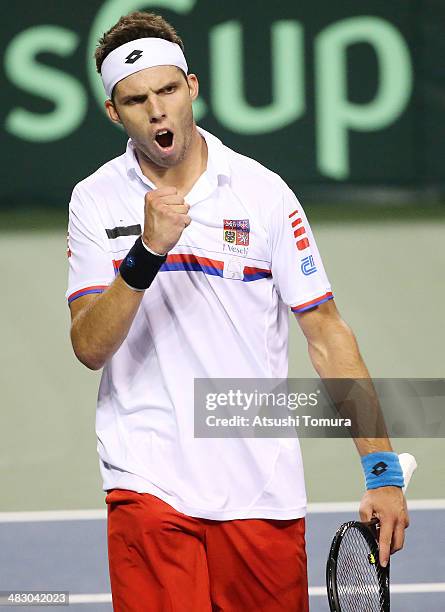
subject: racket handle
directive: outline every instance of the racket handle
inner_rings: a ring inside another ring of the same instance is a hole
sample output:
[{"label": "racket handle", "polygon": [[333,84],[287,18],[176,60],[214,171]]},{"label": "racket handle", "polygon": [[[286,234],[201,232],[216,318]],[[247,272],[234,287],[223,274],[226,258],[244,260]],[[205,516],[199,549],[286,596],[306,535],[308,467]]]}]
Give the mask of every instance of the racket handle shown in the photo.
[{"label": "racket handle", "polygon": [[411,478],[414,472],[417,467],[417,463],[413,455],[407,453],[403,453],[398,455],[404,478],[405,486],[403,489],[404,493],[408,487]]}]

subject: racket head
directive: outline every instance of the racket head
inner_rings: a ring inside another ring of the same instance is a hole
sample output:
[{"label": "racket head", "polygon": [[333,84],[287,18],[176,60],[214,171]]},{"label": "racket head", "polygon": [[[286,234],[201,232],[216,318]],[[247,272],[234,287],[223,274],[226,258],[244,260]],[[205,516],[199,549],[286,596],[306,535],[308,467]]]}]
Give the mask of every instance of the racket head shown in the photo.
[{"label": "racket head", "polygon": [[[379,560],[377,533],[379,526],[378,520],[374,519],[368,523],[364,523],[357,521],[350,521],[341,525],[333,538],[326,566],[326,579],[328,599],[331,612],[389,612],[390,608],[389,577],[389,563],[385,569],[380,565]],[[349,563],[354,565],[354,576],[350,578],[351,582],[350,586],[346,586],[345,569],[341,566],[344,561],[344,554],[349,554]],[[362,579],[362,587],[352,584],[354,577],[356,581]],[[369,599],[365,601],[364,591],[368,591],[367,595]],[[359,594],[363,602],[358,601]],[[353,593],[348,593],[348,589]]]}]

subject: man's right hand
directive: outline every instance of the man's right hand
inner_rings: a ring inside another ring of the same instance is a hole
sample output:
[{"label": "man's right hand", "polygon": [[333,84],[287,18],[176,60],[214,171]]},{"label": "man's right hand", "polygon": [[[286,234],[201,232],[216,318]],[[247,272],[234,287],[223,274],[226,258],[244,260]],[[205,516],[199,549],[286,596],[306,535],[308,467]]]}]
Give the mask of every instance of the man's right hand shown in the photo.
[{"label": "man's right hand", "polygon": [[191,220],[188,214],[190,206],[186,204],[183,197],[178,194],[178,190],[174,187],[163,187],[146,193],[145,198],[144,230],[142,236],[143,242],[152,250],[161,255],[168,253],[176,244],[179,240],[184,229],[190,224]]},{"label": "man's right hand", "polygon": [[[119,275],[103,294],[87,294],[73,301],[70,305],[72,319],[71,336],[74,351],[79,360],[88,367],[95,370],[100,369],[118,349],[126,337],[142,300],[144,292],[131,290]],[[165,187],[145,194],[145,218],[142,238],[145,244],[156,253],[165,254],[175,246],[185,228],[189,225],[191,220],[187,213],[190,208],[174,187]]]}]

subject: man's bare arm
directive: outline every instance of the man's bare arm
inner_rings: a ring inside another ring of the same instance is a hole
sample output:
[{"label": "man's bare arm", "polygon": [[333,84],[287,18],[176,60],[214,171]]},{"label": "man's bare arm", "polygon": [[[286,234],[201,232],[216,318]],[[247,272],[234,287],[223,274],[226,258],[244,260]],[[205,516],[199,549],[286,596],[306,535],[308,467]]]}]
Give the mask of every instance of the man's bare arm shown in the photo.
[{"label": "man's bare arm", "polygon": [[[370,375],[361,355],[354,333],[341,317],[333,300],[329,300],[314,309],[296,315],[300,326],[308,342],[308,350],[313,365],[320,377],[324,379],[339,379],[343,378],[354,379],[369,379]],[[354,439],[358,452],[362,455],[378,451],[393,451],[388,437],[377,437],[379,438],[361,437]],[[373,400],[378,408],[378,400],[375,396],[369,400]]]},{"label": "man's bare arm", "polygon": [[[369,379],[369,373],[360,353],[356,339],[351,329],[342,319],[332,299],[315,308],[296,315],[299,324],[308,342],[308,350],[313,365],[320,377],[325,379],[332,378]],[[360,505],[360,519],[367,521],[376,515],[380,520],[381,526],[379,539],[381,564],[386,565],[390,554],[402,548],[404,541],[404,530],[409,524],[406,502],[402,490],[398,487],[388,486],[366,491]],[[360,456],[379,451],[392,451],[392,446],[387,436],[377,438],[356,437],[354,441]],[[378,397],[370,398],[378,408]]]},{"label": "man's bare arm", "polygon": [[71,318],[71,340],[74,351],[78,359],[87,367],[93,370],[100,369],[105,363],[118,349],[126,337],[139,307],[145,292],[130,289],[119,276],[103,294],[86,295],[77,299],[70,304]]}]

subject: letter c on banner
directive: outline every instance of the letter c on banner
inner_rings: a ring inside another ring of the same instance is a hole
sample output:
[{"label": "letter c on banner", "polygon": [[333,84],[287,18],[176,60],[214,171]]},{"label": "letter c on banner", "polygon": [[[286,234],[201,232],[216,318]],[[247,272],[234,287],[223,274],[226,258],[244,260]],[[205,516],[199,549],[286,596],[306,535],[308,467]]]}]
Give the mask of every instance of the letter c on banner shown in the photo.
[{"label": "letter c on banner", "polygon": [[[94,59],[94,53],[100,37],[119,20],[121,16],[133,11],[150,7],[163,8],[175,11],[181,14],[186,14],[192,10],[197,0],[107,0],[100,9],[94,21],[89,35],[87,49],[87,68],[91,86],[95,97],[102,109],[106,96],[103,89],[102,81],[96,70]],[[194,104],[194,114],[197,121],[206,112],[205,103],[198,99]]]}]

